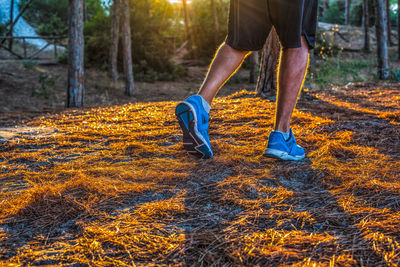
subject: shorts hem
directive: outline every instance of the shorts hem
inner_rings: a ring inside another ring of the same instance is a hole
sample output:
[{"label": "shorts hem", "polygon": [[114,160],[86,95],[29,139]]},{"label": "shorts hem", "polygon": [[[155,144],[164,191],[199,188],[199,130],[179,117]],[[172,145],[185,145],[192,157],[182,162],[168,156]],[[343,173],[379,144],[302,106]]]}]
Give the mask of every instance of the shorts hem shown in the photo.
[{"label": "shorts hem", "polygon": [[309,47],[309,50],[311,50],[315,48],[315,38],[313,38],[311,39],[308,34],[304,33],[301,35],[304,35]]},{"label": "shorts hem", "polygon": [[228,37],[225,41],[225,45],[226,44],[235,49],[241,51],[257,51],[262,49],[264,45],[264,44],[260,46],[243,46],[236,43]]},{"label": "shorts hem", "polygon": [[[304,33],[301,35],[304,36],[308,45],[308,49],[311,50],[315,48],[315,42],[312,37],[311,39],[308,34]],[[296,44],[282,45],[283,49],[292,48],[300,48],[301,46],[301,42],[297,42]]]}]

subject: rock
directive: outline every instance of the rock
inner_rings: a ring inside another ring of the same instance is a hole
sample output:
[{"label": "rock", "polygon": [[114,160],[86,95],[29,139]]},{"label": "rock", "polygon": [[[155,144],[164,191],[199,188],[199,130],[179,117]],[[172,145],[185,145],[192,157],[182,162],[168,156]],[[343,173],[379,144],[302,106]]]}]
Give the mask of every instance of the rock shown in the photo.
[{"label": "rock", "polygon": [[17,126],[15,127],[4,127],[0,128],[0,143],[2,142],[14,140],[18,138],[33,138],[37,139],[51,137],[49,136],[54,136],[58,131],[56,128],[52,127],[41,127],[21,126]]}]

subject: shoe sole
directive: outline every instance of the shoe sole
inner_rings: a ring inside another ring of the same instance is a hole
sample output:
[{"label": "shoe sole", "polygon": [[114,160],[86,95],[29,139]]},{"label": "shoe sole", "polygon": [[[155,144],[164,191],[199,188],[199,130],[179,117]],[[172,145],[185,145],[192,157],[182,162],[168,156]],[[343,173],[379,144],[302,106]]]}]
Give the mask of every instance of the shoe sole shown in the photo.
[{"label": "shoe sole", "polygon": [[305,155],[297,156],[293,156],[289,154],[286,152],[274,149],[271,149],[269,148],[265,151],[264,156],[268,157],[273,158],[290,161],[297,161],[305,158]]},{"label": "shoe sole", "polygon": [[213,157],[212,151],[205,139],[203,135],[198,131],[197,124],[197,116],[193,107],[190,103],[185,101],[178,104],[175,111],[176,116],[183,133],[183,145],[185,149],[190,155],[194,155],[198,158],[205,159]]}]

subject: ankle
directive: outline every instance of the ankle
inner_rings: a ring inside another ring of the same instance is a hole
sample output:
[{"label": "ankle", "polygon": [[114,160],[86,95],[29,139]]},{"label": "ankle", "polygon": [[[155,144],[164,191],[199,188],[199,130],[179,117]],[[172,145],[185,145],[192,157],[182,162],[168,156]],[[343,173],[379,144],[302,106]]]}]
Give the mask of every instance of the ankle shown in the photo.
[{"label": "ankle", "polygon": [[283,125],[285,126],[279,125],[275,127],[274,130],[280,132],[285,133],[289,133],[290,131],[290,126],[288,125]]},{"label": "ankle", "polygon": [[209,113],[211,108],[211,100],[210,102],[201,95],[199,93],[199,97],[200,96],[202,101],[202,105],[204,109],[207,113]]},{"label": "ankle", "polygon": [[213,96],[205,93],[200,90],[197,94],[201,96],[210,106],[213,100]]}]

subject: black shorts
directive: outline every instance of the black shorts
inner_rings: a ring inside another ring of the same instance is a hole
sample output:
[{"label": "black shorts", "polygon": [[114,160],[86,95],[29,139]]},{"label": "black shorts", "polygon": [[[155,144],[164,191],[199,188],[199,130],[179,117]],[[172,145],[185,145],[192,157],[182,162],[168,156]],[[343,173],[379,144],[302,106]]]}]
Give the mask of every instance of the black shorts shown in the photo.
[{"label": "black shorts", "polygon": [[313,48],[315,44],[315,40],[317,21],[318,0],[230,0],[230,8],[228,32],[226,43],[230,46],[238,50],[247,51],[256,51],[262,48],[273,25],[278,35],[283,48],[296,48],[301,47],[301,35],[304,35],[310,47]]}]

